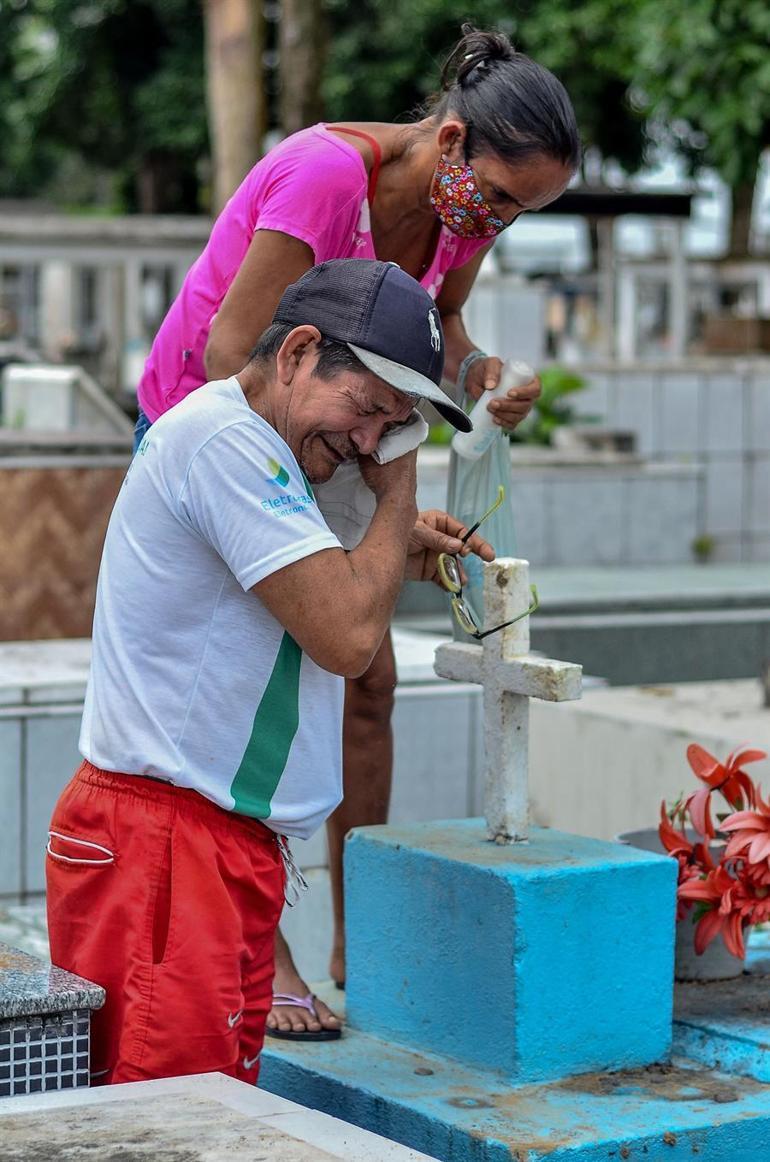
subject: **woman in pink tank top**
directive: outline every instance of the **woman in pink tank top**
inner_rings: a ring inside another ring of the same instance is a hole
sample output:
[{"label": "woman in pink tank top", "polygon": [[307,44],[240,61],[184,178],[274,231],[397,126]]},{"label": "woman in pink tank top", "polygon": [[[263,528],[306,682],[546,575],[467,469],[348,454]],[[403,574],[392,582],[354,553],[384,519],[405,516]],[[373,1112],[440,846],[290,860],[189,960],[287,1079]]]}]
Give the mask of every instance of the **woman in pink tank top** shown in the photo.
[{"label": "woman in pink tank top", "polygon": [[[502,361],[477,350],[464,329],[461,311],[482,262],[496,235],[526,210],[537,210],[563,193],[579,162],[579,141],[571,103],[559,80],[514,49],[505,36],[463,26],[463,36],[446,61],[441,91],[420,120],[410,124],[316,125],[287,138],[255,165],[216,220],[208,245],[192,267],[155,340],[138,391],[140,410],[137,434],[199,385],[241,371],[285,289],[315,263],[334,258],[362,257],[395,261],[429,290],[441,314],[446,344],[445,375],[473,400],[498,384]],[[330,972],[340,987],[344,982],[344,935],[342,885],[342,844],[349,828],[387,820],[393,754],[390,725],[396,674],[389,634],[366,675],[347,684],[344,741],[345,799],[328,823],[335,930]],[[276,943],[275,997],[266,1032],[279,1036],[309,1039],[339,1037],[340,1021],[308,991],[280,934]],[[497,423],[512,428],[527,414],[539,392],[538,380],[491,405]]]}]

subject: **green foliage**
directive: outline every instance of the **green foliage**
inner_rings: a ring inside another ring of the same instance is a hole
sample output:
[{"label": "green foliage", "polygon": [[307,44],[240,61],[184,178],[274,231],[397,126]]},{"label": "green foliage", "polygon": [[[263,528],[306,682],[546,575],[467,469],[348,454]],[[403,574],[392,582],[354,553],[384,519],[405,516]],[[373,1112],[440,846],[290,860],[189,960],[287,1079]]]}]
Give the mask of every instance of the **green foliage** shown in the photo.
[{"label": "green foliage", "polygon": [[645,0],[528,0],[517,5],[516,38],[522,48],[541,64],[553,71],[563,82],[574,105],[584,147],[598,151],[602,159],[616,161],[627,174],[637,171],[644,162],[647,143],[644,119],[630,101],[629,92],[635,76],[637,49],[634,34],[634,17]]},{"label": "green foliage", "polygon": [[510,436],[512,442],[547,446],[551,444],[554,431],[559,427],[572,423],[576,418],[574,410],[565,398],[586,388],[585,379],[563,368],[549,367],[540,373],[542,389],[541,394],[529,415]]},{"label": "green foliage", "polygon": [[469,14],[468,4],[452,0],[363,0],[353,7],[347,0],[326,0],[331,33],[324,89],[328,120],[382,120],[410,115],[438,86],[441,60],[459,36],[460,24],[471,16],[477,27],[498,27],[510,35],[516,45],[561,77],[571,95],[584,141],[632,172],[642,164],[644,144],[643,121],[625,98],[633,71],[634,48],[626,34],[629,10],[641,0],[589,0],[575,6],[574,0],[529,0],[513,5],[502,0],[477,0]]},{"label": "green foliage", "polygon": [[639,8],[635,31],[639,47],[637,101],[646,115],[655,118],[662,138],[690,161],[692,167],[712,165],[732,188],[754,182],[761,150],[770,144],[770,7],[765,0],[649,0]]},{"label": "green foliage", "polygon": [[1,96],[12,95],[1,114],[9,145],[0,157],[0,193],[44,195],[57,187],[57,174],[75,162],[86,172],[114,174],[114,189],[128,209],[136,206],[138,177],[156,165],[168,179],[169,209],[195,209],[195,166],[207,142],[203,60],[203,27],[199,0],[0,0],[0,34]]},{"label": "green foliage", "polygon": [[[753,183],[761,150],[770,144],[770,6],[766,0],[544,0],[476,0],[471,8],[464,0],[325,0],[329,37],[323,91],[329,120],[389,120],[408,117],[438,86],[440,62],[455,41],[465,18],[509,32],[517,46],[560,76],[572,98],[585,146],[631,173],[643,164],[650,141],[674,147],[692,166],[713,165],[733,188]],[[198,209],[197,168],[208,151],[201,0],[0,0],[0,196],[49,195],[67,203],[101,200],[107,176],[116,206],[136,208],[139,177],[153,177],[168,210]]]},{"label": "green foliage", "polygon": [[497,26],[510,34],[517,46],[554,72],[563,81],[573,101],[585,147],[602,161],[615,160],[627,174],[639,169],[656,146],[665,145],[684,157],[693,172],[701,166],[713,166],[732,188],[754,184],[760,154],[770,141],[770,6],[766,0],[580,0],[519,0],[514,6],[502,0],[479,0],[470,11],[456,0],[364,0],[353,7],[345,0],[326,0],[332,34],[324,88],[329,119],[381,119],[411,113],[437,85],[440,59],[458,36],[460,23],[470,15],[478,26]]},{"label": "green foliage", "polygon": [[[586,388],[586,381],[575,373],[559,367],[549,367],[540,373],[542,389],[541,394],[530,414],[509,437],[512,442],[545,446],[551,445],[553,432],[557,427],[574,422],[576,417],[573,409],[565,398]],[[447,423],[432,424],[427,443],[436,446],[450,445],[455,429]]]},{"label": "green foliage", "polygon": [[696,560],[704,563],[711,559],[716,547],[716,543],[714,537],[709,534],[700,534],[694,538],[691,547]]},{"label": "green foliage", "polygon": [[446,422],[443,422],[431,425],[428,437],[426,443],[435,446],[447,446],[451,443],[455,430],[453,426]]},{"label": "green foliage", "polygon": [[[353,6],[346,0],[326,0],[329,35],[328,57],[323,87],[327,118],[331,120],[396,120],[410,113],[438,87],[441,60],[458,36],[461,23],[469,18],[467,0],[361,0]],[[482,26],[498,23],[507,31],[512,25],[500,0],[475,0],[473,21]]]},{"label": "green foliage", "polygon": [[40,53],[33,21],[27,11],[27,3],[0,0],[0,138],[2,145],[0,152],[0,196],[17,196],[32,192],[46,181],[50,165],[55,162],[50,149],[36,145],[33,127],[28,111],[30,85],[38,70]]}]

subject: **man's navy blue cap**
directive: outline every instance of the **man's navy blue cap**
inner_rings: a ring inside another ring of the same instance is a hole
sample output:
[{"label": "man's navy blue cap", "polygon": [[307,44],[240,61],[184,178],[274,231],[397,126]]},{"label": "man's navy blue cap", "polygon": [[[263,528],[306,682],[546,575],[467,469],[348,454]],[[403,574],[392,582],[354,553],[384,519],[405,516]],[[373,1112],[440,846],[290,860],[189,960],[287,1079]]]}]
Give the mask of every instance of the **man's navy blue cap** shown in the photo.
[{"label": "man's navy blue cap", "polygon": [[394,263],[361,259],[329,260],[314,267],[285,290],[273,318],[274,323],[316,326],[324,337],[345,343],[369,370],[400,392],[429,400],[441,415],[456,428],[466,432],[473,429],[469,418],[440,387],[444,361],[444,338],[439,313],[431,297],[418,282]]}]

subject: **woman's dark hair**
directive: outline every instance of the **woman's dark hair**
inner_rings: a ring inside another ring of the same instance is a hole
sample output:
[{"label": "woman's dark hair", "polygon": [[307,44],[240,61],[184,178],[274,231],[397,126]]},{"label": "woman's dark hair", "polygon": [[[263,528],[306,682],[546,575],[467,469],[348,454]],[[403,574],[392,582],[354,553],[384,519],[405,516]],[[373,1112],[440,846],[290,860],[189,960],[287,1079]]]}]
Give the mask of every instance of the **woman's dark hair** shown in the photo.
[{"label": "woman's dark hair", "polygon": [[553,158],[574,171],[580,162],[581,149],[574,111],[564,86],[551,72],[515,50],[507,36],[501,32],[480,30],[469,24],[463,24],[461,39],[449,54],[442,71],[442,91],[429,102],[425,112],[440,119],[453,113],[467,126],[466,158],[493,152],[510,163],[524,162],[537,155]]},{"label": "woman's dark hair", "polygon": [[[313,373],[323,380],[329,380],[340,371],[350,371],[358,373],[365,373],[367,369],[345,343],[322,337],[319,346],[319,357]],[[286,338],[295,328],[293,324],[272,323],[261,335],[250,355],[250,361],[266,361],[276,355]]]}]

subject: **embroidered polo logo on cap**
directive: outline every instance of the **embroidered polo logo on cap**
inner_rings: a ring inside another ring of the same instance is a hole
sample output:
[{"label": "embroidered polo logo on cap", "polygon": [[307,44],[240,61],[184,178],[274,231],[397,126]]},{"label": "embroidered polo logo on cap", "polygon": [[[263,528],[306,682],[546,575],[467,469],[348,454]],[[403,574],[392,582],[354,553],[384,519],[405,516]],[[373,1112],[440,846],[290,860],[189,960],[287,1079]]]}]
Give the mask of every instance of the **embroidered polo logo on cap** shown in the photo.
[{"label": "embroidered polo logo on cap", "polygon": [[441,336],[437,325],[435,316],[436,314],[435,310],[428,311],[428,319],[431,335],[431,344],[434,351],[439,352],[441,349]]},{"label": "embroidered polo logo on cap", "polygon": [[460,431],[471,431],[472,424],[465,412],[441,388],[445,349],[440,314],[432,297],[419,283],[395,264],[358,258],[332,260],[319,264],[286,288],[273,317],[273,322],[293,325],[312,324],[327,338],[347,345],[365,367],[395,390],[430,401],[444,418]]}]

